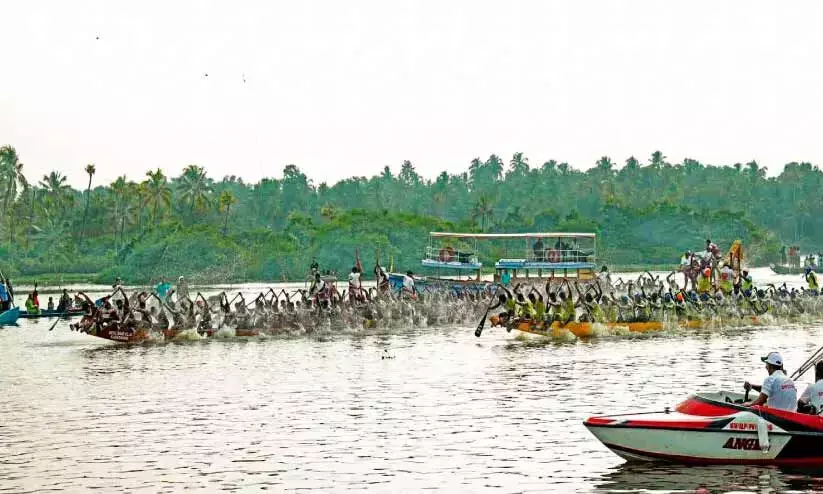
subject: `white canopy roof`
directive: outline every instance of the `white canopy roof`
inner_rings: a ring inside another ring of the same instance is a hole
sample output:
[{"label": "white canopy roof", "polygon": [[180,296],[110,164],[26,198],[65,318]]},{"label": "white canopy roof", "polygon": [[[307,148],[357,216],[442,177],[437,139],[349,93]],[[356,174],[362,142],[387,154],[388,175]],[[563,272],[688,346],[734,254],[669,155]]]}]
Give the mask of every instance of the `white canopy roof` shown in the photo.
[{"label": "white canopy roof", "polygon": [[491,234],[479,233],[463,233],[441,232],[430,232],[430,236],[434,238],[442,237],[457,238],[484,239],[492,239],[547,238],[572,238],[576,237],[585,238],[595,238],[597,234],[591,233],[571,233],[555,232],[533,233],[495,233]]}]

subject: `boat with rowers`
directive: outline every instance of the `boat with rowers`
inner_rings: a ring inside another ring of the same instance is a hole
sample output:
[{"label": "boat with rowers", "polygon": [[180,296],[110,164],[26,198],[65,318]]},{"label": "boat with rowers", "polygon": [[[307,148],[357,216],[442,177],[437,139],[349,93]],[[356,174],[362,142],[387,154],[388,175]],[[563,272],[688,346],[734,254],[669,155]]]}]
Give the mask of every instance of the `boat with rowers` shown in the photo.
[{"label": "boat with rowers", "polygon": [[85,329],[78,326],[72,325],[72,329],[88,335],[115,342],[132,344],[153,341],[169,341],[190,336],[196,338],[213,337],[222,333],[230,337],[255,337],[260,335],[260,330],[255,328],[243,329],[232,329],[228,328],[218,329],[185,329],[173,328],[161,330],[155,330],[144,328],[126,328],[116,324],[107,326],[96,324]]},{"label": "boat with rowers", "polygon": [[56,309],[51,310],[45,309],[41,310],[38,312],[31,313],[24,310],[20,311],[19,316],[22,319],[30,319],[47,318],[62,317],[66,318],[79,316],[83,314],[83,310],[80,308],[73,308],[64,311]]},{"label": "boat with rowers", "polygon": [[[555,338],[563,337],[566,333],[570,333],[579,338],[584,338],[597,336],[599,332],[605,329],[611,331],[627,331],[633,333],[647,333],[661,331],[667,328],[701,329],[711,326],[711,320],[693,319],[683,319],[668,321],[624,322],[613,322],[597,323],[581,321],[571,321],[565,324],[559,321],[553,321],[550,325],[545,322],[529,320],[517,320],[510,327],[506,326],[507,331],[515,330],[532,335]],[[760,318],[756,316],[741,319],[747,325],[757,325],[761,324]],[[500,327],[504,326],[497,315],[489,318],[492,327]]]},{"label": "boat with rowers", "polygon": [[[748,393],[722,392],[693,394],[677,405],[673,411],[667,408],[661,412],[597,416],[586,419],[583,424],[593,435],[618,456],[630,461],[660,461],[690,464],[739,464],[804,466],[823,467],[823,417],[762,406],[746,407],[742,404],[749,401]],[[823,357],[823,347],[791,376],[796,379]]]}]

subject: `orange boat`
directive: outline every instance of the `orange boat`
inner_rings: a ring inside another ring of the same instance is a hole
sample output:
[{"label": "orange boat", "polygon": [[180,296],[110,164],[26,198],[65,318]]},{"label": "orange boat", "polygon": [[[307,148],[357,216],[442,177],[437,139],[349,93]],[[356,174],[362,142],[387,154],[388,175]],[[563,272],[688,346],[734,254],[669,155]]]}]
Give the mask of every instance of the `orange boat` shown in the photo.
[{"label": "orange boat", "polygon": [[[570,333],[579,338],[598,336],[598,326],[612,330],[625,330],[635,333],[643,333],[663,330],[667,324],[661,321],[600,323],[582,322],[572,321],[566,324],[555,321],[550,325],[540,322],[528,320],[520,320],[510,328],[526,333],[555,338],[561,338]],[[677,323],[678,327],[693,329],[700,329],[706,327],[708,321],[698,320],[682,320]],[[490,319],[493,326],[502,326],[496,316],[492,316]],[[752,324],[759,324],[760,320],[755,315],[750,317]]]},{"label": "orange boat", "polygon": [[598,332],[598,326],[610,329],[624,329],[629,331],[642,333],[662,330],[665,324],[655,321],[649,322],[617,323],[605,323],[601,324],[588,322],[580,322],[572,321],[566,324],[556,321],[547,326],[546,324],[527,320],[522,320],[514,324],[512,328],[527,333],[557,338],[563,337],[565,333],[570,333],[579,338],[596,336]]}]

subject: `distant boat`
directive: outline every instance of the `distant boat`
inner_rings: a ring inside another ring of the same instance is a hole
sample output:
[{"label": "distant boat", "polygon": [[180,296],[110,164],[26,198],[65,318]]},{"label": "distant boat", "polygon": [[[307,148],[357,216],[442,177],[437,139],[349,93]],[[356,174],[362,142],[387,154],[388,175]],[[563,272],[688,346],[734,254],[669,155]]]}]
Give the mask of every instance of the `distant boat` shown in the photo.
[{"label": "distant boat", "polygon": [[79,308],[74,308],[67,311],[55,310],[42,310],[37,313],[29,313],[26,311],[20,311],[19,317],[23,319],[49,318],[60,317],[69,317],[81,315],[83,314],[83,310]]},{"label": "distant boat", "polygon": [[20,311],[19,307],[15,307],[0,313],[0,326],[5,325],[10,325],[15,324],[20,316]]},{"label": "distant boat", "polygon": [[[806,268],[804,267],[793,266],[783,265],[776,265],[773,264],[769,266],[775,274],[788,275],[800,275],[804,274]],[[817,273],[823,273],[823,266],[812,266],[813,271]]]}]

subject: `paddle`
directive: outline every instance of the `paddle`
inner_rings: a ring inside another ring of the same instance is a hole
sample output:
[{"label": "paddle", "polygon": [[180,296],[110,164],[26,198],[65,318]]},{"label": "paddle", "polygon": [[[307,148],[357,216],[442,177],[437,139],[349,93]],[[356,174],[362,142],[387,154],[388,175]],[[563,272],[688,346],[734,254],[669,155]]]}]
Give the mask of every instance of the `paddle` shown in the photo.
[{"label": "paddle", "polygon": [[66,309],[63,313],[59,315],[57,319],[52,325],[49,329],[49,331],[52,331],[60,321],[69,311],[69,309]]},{"label": "paddle", "polygon": [[496,299],[495,295],[496,293],[496,287],[495,290],[491,295],[490,299],[484,314],[475,331],[475,336],[480,337],[484,328],[485,322],[492,305]]}]

